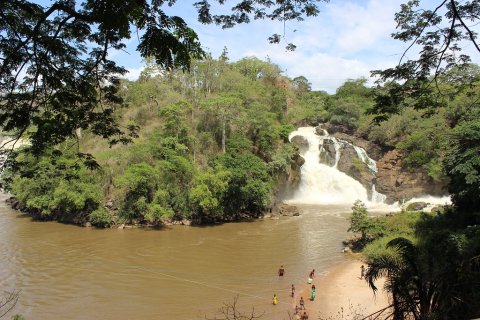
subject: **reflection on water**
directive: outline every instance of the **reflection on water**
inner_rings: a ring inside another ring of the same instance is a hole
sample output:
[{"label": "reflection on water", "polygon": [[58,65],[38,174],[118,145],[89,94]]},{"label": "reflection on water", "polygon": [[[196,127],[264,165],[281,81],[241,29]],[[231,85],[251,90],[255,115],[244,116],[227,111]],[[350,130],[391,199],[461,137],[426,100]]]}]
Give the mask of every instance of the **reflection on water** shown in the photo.
[{"label": "reflection on water", "polygon": [[[347,237],[347,217],[350,212],[349,206],[299,206],[302,216],[242,223],[235,223],[205,227],[173,227],[162,230],[141,229],[127,230],[99,230],[55,223],[36,222],[7,208],[2,198],[0,202],[0,286],[1,290],[21,289],[21,297],[14,312],[22,314],[29,319],[204,319],[206,315],[212,317],[224,302],[230,302],[238,293],[240,308],[249,311],[253,305],[257,311],[265,311],[265,319],[284,319],[294,303],[289,296],[291,283],[300,288],[305,282],[309,271],[314,269],[319,276],[326,276],[328,268],[343,258],[341,241]],[[283,264],[286,270],[285,278],[279,279],[276,275],[277,268]],[[273,307],[270,302],[275,292],[279,298],[279,305]]]}]

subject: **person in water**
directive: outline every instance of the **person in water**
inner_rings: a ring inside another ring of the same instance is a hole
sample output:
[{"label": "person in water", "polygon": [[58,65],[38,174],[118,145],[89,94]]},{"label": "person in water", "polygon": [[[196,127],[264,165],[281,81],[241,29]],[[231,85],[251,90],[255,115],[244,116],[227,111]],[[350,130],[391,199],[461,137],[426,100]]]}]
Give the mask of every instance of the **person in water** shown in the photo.
[{"label": "person in water", "polygon": [[315,285],[312,285],[311,291],[312,289],[311,296],[311,301],[314,301],[316,296],[316,289]]},{"label": "person in water", "polygon": [[309,278],[313,279],[315,275],[315,269],[314,269],[310,272],[309,277]]},{"label": "person in water", "polygon": [[295,288],[294,284],[292,284],[291,289],[291,296],[294,297],[295,292]]},{"label": "person in water", "polygon": [[301,297],[299,304],[300,304],[300,308],[303,310],[305,310],[305,307],[303,297]]},{"label": "person in water", "polygon": [[282,264],[278,271],[278,275],[281,277],[284,276],[285,272],[285,270]]},{"label": "person in water", "polygon": [[303,316],[302,314],[301,320],[308,320],[308,315],[306,311],[304,311]]},{"label": "person in water", "polygon": [[278,299],[276,295],[277,294],[274,294],[273,299],[273,305],[277,305],[278,303]]},{"label": "person in water", "polygon": [[363,279],[365,275],[365,269],[364,265],[361,265],[360,269],[361,267],[361,272],[360,279]]}]

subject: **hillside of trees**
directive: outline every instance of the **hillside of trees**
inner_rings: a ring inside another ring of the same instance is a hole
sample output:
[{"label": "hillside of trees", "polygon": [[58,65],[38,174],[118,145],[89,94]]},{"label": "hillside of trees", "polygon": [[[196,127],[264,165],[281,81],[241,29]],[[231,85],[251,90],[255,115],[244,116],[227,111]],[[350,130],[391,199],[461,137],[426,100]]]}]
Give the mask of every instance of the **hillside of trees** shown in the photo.
[{"label": "hillside of trees", "polygon": [[288,141],[288,134],[299,124],[315,124],[328,121],[345,127],[359,135],[388,148],[399,148],[406,151],[406,165],[413,170],[423,166],[435,180],[450,181],[453,193],[458,185],[444,168],[460,154],[452,152],[457,149],[455,133],[465,134],[478,118],[476,84],[459,88],[457,81],[463,76],[478,77],[480,70],[473,64],[469,70],[459,70],[441,82],[445,106],[432,110],[417,110],[409,106],[377,125],[371,110],[387,88],[366,86],[366,79],[348,80],[333,95],[312,90],[306,77],[288,79],[275,64],[252,57],[230,63],[226,50],[218,59],[210,57],[194,62],[189,72],[179,70],[166,72],[151,60],[137,82],[122,81],[119,88],[123,102],[115,106],[113,116],[123,127],[134,128],[139,136],[131,143],[112,145],[94,135],[93,130],[77,130],[77,139],[70,139],[47,150],[40,156],[19,150],[3,177],[5,187],[19,200],[19,207],[40,219],[51,219],[82,224],[88,222],[96,226],[107,226],[120,223],[143,223],[157,225],[165,221],[189,219],[197,223],[206,223],[259,217],[274,204],[276,192],[289,173],[291,160],[296,150]]}]

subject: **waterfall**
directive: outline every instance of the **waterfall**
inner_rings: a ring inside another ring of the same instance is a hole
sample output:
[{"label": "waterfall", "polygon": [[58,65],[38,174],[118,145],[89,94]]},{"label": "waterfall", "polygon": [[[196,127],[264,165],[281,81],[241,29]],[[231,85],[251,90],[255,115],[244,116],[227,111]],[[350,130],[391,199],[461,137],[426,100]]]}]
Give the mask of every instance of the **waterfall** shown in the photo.
[{"label": "waterfall", "polygon": [[[289,134],[289,140],[297,138],[301,147],[301,155],[305,161],[301,168],[300,183],[292,198],[286,201],[292,203],[327,205],[334,204],[351,205],[357,200],[362,200],[370,210],[391,211],[400,211],[402,206],[414,202],[425,202],[429,204],[424,210],[428,211],[435,205],[451,204],[450,196],[438,197],[426,195],[416,197],[405,203],[395,203],[391,205],[385,204],[386,196],[377,192],[374,183],[377,171],[376,162],[368,156],[365,150],[346,141],[330,136],[326,130],[320,127],[302,127]],[[354,151],[354,155],[367,166],[371,174],[371,179],[368,190],[358,181],[337,169],[341,156],[341,150],[345,154],[352,156],[352,148]]]},{"label": "waterfall", "polygon": [[[357,181],[346,174],[334,168],[319,162],[320,152],[320,147],[323,143],[324,139],[315,133],[315,128],[311,127],[303,127],[290,134],[290,139],[295,136],[302,136],[308,141],[308,148],[302,156],[305,160],[304,164],[301,168],[301,179],[299,187],[296,191],[291,202],[305,203],[310,204],[353,204],[355,200],[359,199],[365,202],[369,202],[366,189]],[[337,158],[335,163],[338,163]]]}]

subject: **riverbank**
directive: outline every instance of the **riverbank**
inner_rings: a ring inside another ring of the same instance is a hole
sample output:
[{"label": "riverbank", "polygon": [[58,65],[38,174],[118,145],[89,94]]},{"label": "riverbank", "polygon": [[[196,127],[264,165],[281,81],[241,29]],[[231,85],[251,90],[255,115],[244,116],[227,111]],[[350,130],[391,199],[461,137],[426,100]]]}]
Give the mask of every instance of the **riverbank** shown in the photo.
[{"label": "riverbank", "polygon": [[316,286],[317,294],[315,301],[309,301],[311,289],[311,285],[304,284],[297,294],[299,300],[301,295],[304,297],[306,309],[309,315],[309,319],[357,319],[353,315],[361,315],[366,316],[371,314],[388,306],[388,295],[382,290],[384,281],[380,280],[377,285],[379,289],[375,295],[364,279],[360,279],[360,268],[363,262],[356,260],[350,259],[335,266],[325,274],[322,274],[315,277],[313,283]]}]

